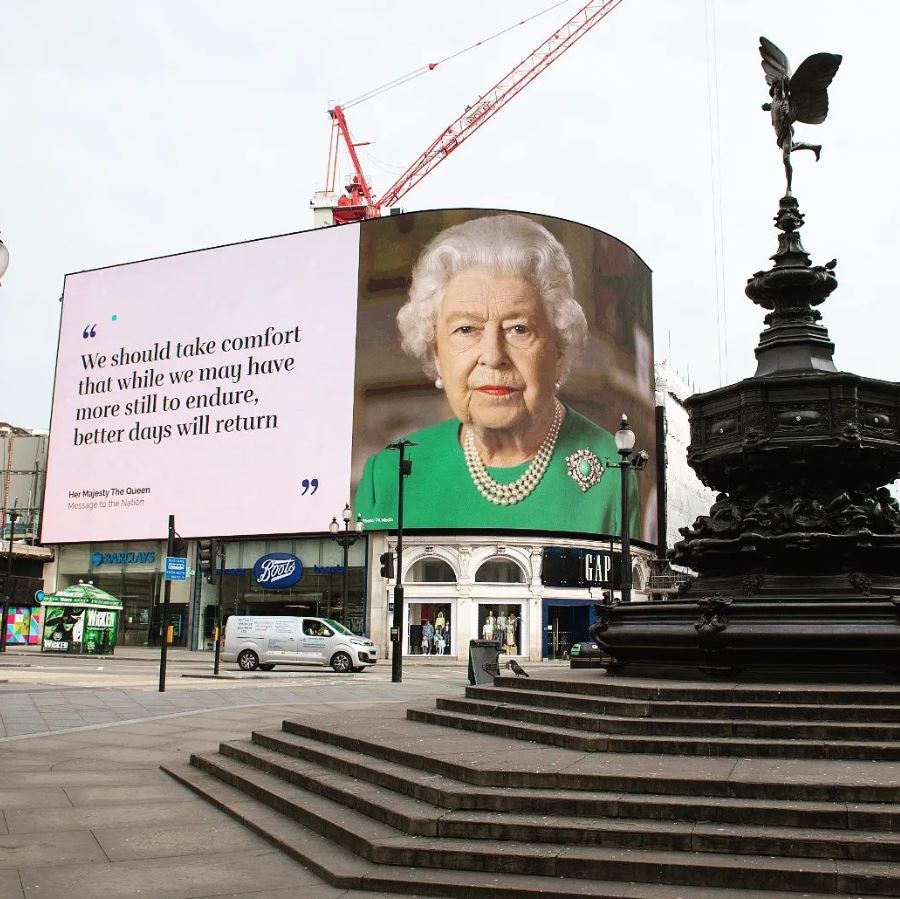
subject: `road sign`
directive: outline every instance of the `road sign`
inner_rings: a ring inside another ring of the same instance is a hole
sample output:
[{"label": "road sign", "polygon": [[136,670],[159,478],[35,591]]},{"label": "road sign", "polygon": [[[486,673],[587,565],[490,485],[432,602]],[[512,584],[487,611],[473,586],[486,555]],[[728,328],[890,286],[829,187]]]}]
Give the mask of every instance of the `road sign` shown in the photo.
[{"label": "road sign", "polygon": [[165,556],[165,580],[186,580],[188,572],[187,558],[183,557],[173,557]]}]

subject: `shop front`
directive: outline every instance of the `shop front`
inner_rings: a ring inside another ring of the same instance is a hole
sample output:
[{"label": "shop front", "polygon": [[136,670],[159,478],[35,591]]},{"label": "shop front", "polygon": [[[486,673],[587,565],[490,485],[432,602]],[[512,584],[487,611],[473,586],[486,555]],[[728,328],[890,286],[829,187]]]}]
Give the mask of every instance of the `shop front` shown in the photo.
[{"label": "shop front", "polygon": [[550,598],[544,598],[542,605],[542,659],[563,660],[570,658],[571,645],[592,640],[588,629],[596,619],[596,600]]},{"label": "shop front", "polygon": [[515,656],[521,655],[526,651],[523,647],[527,642],[527,628],[525,624],[527,616],[527,603],[497,603],[490,600],[478,602],[477,639],[494,641],[502,655]]},{"label": "shop front", "polygon": [[406,638],[403,649],[404,655],[415,656],[456,656],[458,626],[456,576],[454,569],[446,560],[437,555],[421,557],[407,569],[407,584],[404,614]]},{"label": "shop front", "polygon": [[[166,546],[164,541],[59,545],[56,575],[56,591],[76,585],[80,582],[89,582],[120,600],[123,608],[118,616],[116,642],[117,646],[142,645],[158,645],[161,625],[158,608],[160,604]],[[186,587],[173,581],[171,608],[176,625],[174,646],[186,646],[187,618]]]},{"label": "shop front", "polygon": [[410,601],[407,605],[407,644],[405,648],[405,655],[418,655],[449,656],[455,652],[455,641],[454,628],[456,619],[455,610],[455,601],[440,602],[426,601],[422,602]]},{"label": "shop front", "polygon": [[[487,535],[442,535],[439,543],[434,535],[404,535],[403,566],[404,605],[402,635],[403,654],[410,658],[447,656],[465,662],[471,640],[495,641],[502,656],[528,660],[568,659],[572,644],[590,639],[589,628],[596,618],[596,609],[618,585],[619,554],[611,549],[608,539],[589,541],[545,536],[503,535],[502,541]],[[371,585],[370,636],[387,652],[394,615],[394,582],[374,576]],[[631,548],[635,574],[632,601],[644,599],[639,571],[654,550],[633,540]],[[370,537],[371,569],[376,573],[381,552],[396,550],[395,535]],[[443,640],[438,639],[439,626]]]},{"label": "shop front", "polygon": [[[314,616],[334,619],[344,624],[355,633],[365,634],[367,629],[366,578],[366,540],[361,540],[349,549],[346,574],[347,602],[345,608],[343,552],[330,538],[286,538],[266,540],[226,541],[225,546],[225,570],[222,582],[222,623],[231,615],[267,615]],[[208,584],[205,578],[196,577],[193,598],[195,611],[192,645],[201,648],[212,646],[219,584]]]},{"label": "shop front", "polygon": [[529,584],[523,564],[528,557],[523,554],[498,553],[496,547],[462,548],[451,545],[418,545],[413,537],[409,550],[410,562],[405,572],[404,655],[414,657],[421,656],[467,658],[469,640],[494,640],[503,655],[528,655]]}]

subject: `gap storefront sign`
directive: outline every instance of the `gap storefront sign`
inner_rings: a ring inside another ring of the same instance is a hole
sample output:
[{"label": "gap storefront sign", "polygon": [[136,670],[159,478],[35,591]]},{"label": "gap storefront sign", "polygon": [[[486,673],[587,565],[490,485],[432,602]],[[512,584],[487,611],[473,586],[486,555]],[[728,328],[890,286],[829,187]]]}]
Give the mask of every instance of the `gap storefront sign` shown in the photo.
[{"label": "gap storefront sign", "polygon": [[260,557],[255,563],[253,569],[253,578],[256,584],[263,589],[270,590],[285,589],[296,585],[302,578],[304,570],[302,561],[295,555],[283,552],[273,552]]},{"label": "gap storefront sign", "polygon": [[544,547],[542,556],[541,580],[544,586],[581,588],[592,587],[621,588],[621,554],[607,550],[567,547]]}]

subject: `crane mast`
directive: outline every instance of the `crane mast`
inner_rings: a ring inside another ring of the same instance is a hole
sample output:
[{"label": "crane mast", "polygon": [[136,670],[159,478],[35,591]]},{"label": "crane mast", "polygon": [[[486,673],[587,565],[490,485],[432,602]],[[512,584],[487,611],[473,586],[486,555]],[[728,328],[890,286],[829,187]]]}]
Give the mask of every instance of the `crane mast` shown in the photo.
[{"label": "crane mast", "polygon": [[[441,132],[380,198],[376,198],[362,168],[355,148],[363,144],[353,142],[343,108],[337,104],[328,111],[333,119],[325,191],[318,192],[312,203],[316,210],[316,224],[327,224],[327,208],[331,209],[334,223],[339,224],[381,216],[382,210],[394,205],[529,84],[616,7],[622,0],[596,0],[582,6],[574,15],[487,91],[466,107],[463,113]],[[355,171],[337,203],[333,202],[338,150],[341,140],[346,147]]]}]

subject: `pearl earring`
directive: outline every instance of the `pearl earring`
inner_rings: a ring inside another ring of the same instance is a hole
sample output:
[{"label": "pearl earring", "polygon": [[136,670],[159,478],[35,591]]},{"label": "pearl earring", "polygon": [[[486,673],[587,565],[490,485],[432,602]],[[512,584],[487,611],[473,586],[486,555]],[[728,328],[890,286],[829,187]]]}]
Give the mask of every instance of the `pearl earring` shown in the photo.
[{"label": "pearl earring", "polygon": [[556,381],[555,384],[555,389],[557,393],[560,389],[561,387],[561,385],[560,381]]},{"label": "pearl earring", "polygon": [[439,377],[435,380],[434,384],[435,386],[438,390],[442,390],[444,388],[444,384],[443,379]]}]

